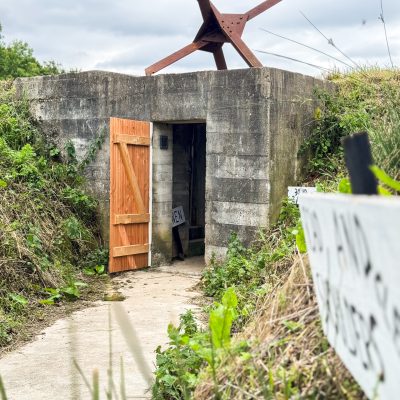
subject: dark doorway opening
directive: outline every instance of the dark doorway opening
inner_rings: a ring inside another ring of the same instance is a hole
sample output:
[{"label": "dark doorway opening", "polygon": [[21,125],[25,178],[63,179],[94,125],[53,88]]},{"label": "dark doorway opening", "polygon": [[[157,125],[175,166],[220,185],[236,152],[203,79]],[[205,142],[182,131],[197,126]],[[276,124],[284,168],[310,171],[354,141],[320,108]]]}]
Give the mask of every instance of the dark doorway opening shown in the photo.
[{"label": "dark doorway opening", "polygon": [[[192,124],[178,124],[173,126],[173,208],[182,206],[185,216],[186,222],[178,227],[179,235],[182,245],[184,255],[188,257],[195,256],[203,256],[205,249],[205,188],[206,166],[206,123],[194,123]],[[173,252],[174,257],[178,256],[179,250],[175,239],[174,241]]]}]

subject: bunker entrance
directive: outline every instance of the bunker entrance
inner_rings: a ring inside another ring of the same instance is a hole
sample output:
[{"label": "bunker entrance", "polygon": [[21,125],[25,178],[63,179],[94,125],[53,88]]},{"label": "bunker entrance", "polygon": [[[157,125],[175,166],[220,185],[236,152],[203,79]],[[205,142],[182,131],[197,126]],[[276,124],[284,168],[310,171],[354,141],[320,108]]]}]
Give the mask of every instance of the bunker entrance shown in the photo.
[{"label": "bunker entrance", "polygon": [[[173,207],[178,213],[175,223],[180,224],[173,228],[173,258],[177,257],[181,259],[184,257],[203,256],[205,249],[205,187],[206,165],[206,123],[193,123],[191,124],[178,124],[173,126],[173,195],[172,197]],[[184,214],[185,220],[182,224],[182,219],[181,210]]]}]

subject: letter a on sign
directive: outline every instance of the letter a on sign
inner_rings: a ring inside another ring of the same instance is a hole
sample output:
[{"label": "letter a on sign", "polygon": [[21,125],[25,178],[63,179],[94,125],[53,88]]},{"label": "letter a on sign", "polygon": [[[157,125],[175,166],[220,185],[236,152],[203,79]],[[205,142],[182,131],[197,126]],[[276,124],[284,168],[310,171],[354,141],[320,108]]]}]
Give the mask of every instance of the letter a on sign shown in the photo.
[{"label": "letter a on sign", "polygon": [[118,272],[146,267],[150,265],[149,255],[150,243],[149,234],[150,212],[150,201],[149,197],[150,179],[150,123],[139,121],[111,118],[110,123],[110,247],[109,272]]}]

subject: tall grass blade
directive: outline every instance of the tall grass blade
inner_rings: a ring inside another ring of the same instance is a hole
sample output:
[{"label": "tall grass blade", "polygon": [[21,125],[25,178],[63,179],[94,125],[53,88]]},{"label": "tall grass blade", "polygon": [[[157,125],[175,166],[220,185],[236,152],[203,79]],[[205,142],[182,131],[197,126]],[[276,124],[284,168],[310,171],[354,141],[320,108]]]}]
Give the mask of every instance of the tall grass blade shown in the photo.
[{"label": "tall grass blade", "polygon": [[76,368],[77,369],[85,384],[91,395],[93,395],[93,391],[89,381],[83,372],[76,360],[77,359],[73,359],[73,363]]},{"label": "tall grass blade", "polygon": [[121,400],[127,400],[126,390],[125,383],[125,377],[124,364],[122,356],[121,355],[120,362],[120,377],[121,381],[120,382],[120,390]]},{"label": "tall grass blade", "polygon": [[6,392],[5,389],[1,376],[0,377],[0,394],[1,400],[7,400]]},{"label": "tall grass blade", "polygon": [[93,385],[92,400],[100,400],[99,380],[99,374],[98,370],[94,370],[93,375]]},{"label": "tall grass blade", "polygon": [[113,375],[113,366],[112,359],[113,355],[112,342],[112,331],[111,314],[111,310],[109,306],[108,311],[108,321],[109,337],[108,335],[109,341],[109,358],[108,377],[108,387],[106,392],[107,398],[108,400],[112,400]]},{"label": "tall grass blade", "polygon": [[117,304],[113,304],[115,317],[120,327],[126,342],[129,348],[131,353],[135,360],[142,376],[145,380],[149,387],[153,384],[153,375],[151,369],[146,360],[143,353],[139,338],[125,311],[120,304],[115,303]]}]

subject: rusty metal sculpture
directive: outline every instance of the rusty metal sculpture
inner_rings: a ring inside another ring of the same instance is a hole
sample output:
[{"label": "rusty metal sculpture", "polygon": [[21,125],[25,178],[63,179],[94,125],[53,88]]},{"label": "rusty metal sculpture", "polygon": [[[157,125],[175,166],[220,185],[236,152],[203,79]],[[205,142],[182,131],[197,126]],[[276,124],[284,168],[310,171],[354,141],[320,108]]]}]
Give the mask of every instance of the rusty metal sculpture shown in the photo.
[{"label": "rusty metal sculpture", "polygon": [[220,70],[227,69],[227,67],[222,47],[226,43],[231,43],[247,64],[251,67],[262,67],[262,64],[244,42],[241,37],[247,22],[280,2],[282,0],[269,0],[265,1],[244,14],[221,14],[210,0],[198,0],[203,19],[203,23],[193,42],[176,52],[145,69],[146,75],[151,75],[161,70],[192,53],[198,50],[206,51],[213,53],[217,68]]}]

